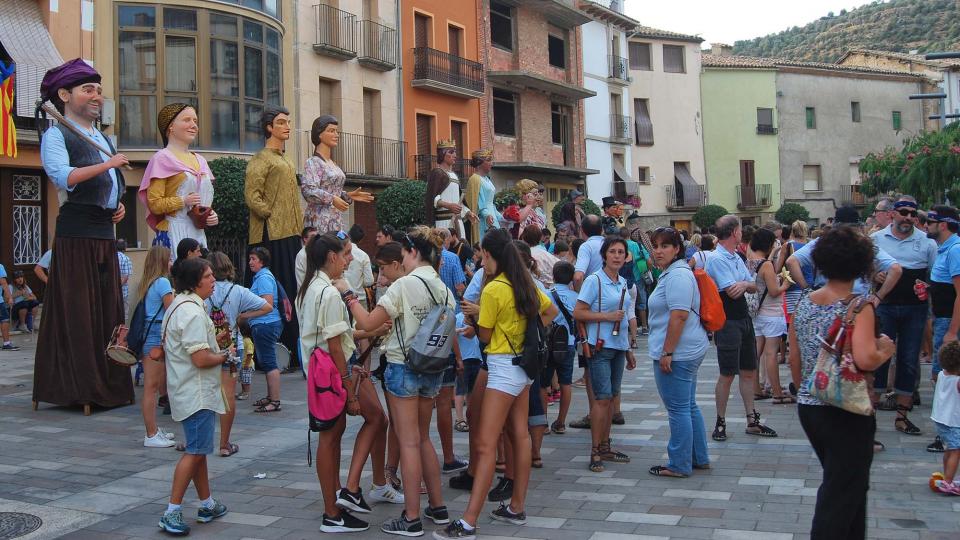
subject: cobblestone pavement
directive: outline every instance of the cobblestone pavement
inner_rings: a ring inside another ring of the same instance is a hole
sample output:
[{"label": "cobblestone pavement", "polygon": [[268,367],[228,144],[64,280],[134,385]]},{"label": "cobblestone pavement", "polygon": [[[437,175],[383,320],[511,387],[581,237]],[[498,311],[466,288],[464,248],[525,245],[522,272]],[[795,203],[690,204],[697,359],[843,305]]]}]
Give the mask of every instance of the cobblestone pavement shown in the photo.
[{"label": "cobblestone pavement", "polygon": [[[779,438],[763,439],[745,435],[739,396],[730,398],[729,441],[709,444],[713,470],[700,472],[687,479],[656,478],[647,473],[648,467],[666,462],[667,415],[657,395],[649,361],[624,377],[623,411],[628,424],[615,427],[613,438],[634,459],[628,464],[607,464],[605,473],[588,472],[589,432],[568,428],[566,435],[547,435],[543,446],[544,468],[532,473],[525,526],[494,524],[488,516],[478,523],[485,538],[632,540],[660,538],[770,540],[807,539],[821,471],[798,422],[794,407],[758,402],[766,422],[779,431]],[[96,411],[88,418],[81,411],[42,404],[38,412],[31,411],[33,334],[13,338],[24,350],[0,354],[0,512],[23,512],[41,517],[44,526],[25,538],[120,539],[162,537],[156,525],[168,499],[173,466],[180,455],[172,449],[147,449],[142,446],[143,427],[138,406]],[[256,415],[241,401],[233,436],[241,451],[230,458],[209,457],[213,493],[227,504],[231,513],[212,524],[193,524],[191,538],[317,538],[322,511],[316,472],[306,465],[306,419],[303,379],[293,374],[282,378],[284,410],[278,414]],[[940,470],[940,456],[924,451],[933,434],[929,416],[930,386],[923,385],[924,405],[911,416],[925,432],[923,437],[908,437],[893,430],[893,412],[880,412],[878,437],[888,448],[874,459],[868,518],[870,538],[960,539],[960,500],[932,493],[926,485],[931,472]],[[713,390],[717,372],[715,351],[711,350],[700,372],[697,397],[711,430],[714,417]],[[372,529],[356,538],[385,538],[378,525],[401,510],[397,505],[377,505],[368,517]],[[469,496],[445,487],[444,496],[453,516],[460,516]],[[585,412],[585,394],[578,388],[570,418],[577,418]],[[344,460],[349,460],[349,446],[359,422],[351,418],[344,439]],[[454,433],[457,454],[467,455],[467,434]],[[168,417],[161,417],[161,427],[182,437],[180,428]],[[198,504],[192,487],[185,502],[190,517]],[[263,377],[255,378],[254,396],[263,394]],[[364,489],[369,487],[369,472],[365,472]],[[424,524],[428,534],[436,526]]]}]

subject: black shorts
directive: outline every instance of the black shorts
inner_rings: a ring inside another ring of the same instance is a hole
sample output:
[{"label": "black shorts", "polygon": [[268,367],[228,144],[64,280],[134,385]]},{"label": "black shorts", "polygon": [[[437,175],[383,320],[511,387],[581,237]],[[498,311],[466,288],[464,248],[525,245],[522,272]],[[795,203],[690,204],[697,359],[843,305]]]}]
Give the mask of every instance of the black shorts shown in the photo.
[{"label": "black shorts", "polygon": [[751,371],[757,369],[756,346],[755,335],[752,320],[748,318],[744,319],[727,320],[724,326],[714,334],[714,341],[717,347],[718,361],[720,374],[726,376],[736,375],[741,371]]}]

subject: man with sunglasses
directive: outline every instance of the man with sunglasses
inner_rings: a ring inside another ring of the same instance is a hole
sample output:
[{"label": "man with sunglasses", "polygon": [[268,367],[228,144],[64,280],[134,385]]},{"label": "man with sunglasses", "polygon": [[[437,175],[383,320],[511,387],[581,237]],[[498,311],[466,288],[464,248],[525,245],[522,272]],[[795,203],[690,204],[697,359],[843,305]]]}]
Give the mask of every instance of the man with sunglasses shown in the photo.
[{"label": "man with sunglasses", "polygon": [[[883,298],[877,312],[881,332],[891,337],[897,344],[894,387],[896,403],[878,404],[880,410],[897,410],[895,429],[908,435],[918,436],[922,431],[907,418],[907,413],[912,409],[913,397],[919,374],[919,356],[923,333],[928,314],[926,295],[921,298],[914,292],[914,285],[918,282],[925,282],[935,262],[937,254],[936,243],[927,237],[926,233],[916,228],[917,214],[917,204],[915,198],[904,195],[893,206],[893,221],[886,227],[871,234],[875,245],[896,259],[902,269],[902,275],[893,288]],[[889,364],[885,364],[875,371],[874,401],[878,402],[888,383]]]},{"label": "man with sunglasses", "polygon": [[867,232],[868,235],[888,227],[893,220],[894,200],[889,197],[883,197],[877,201],[872,217],[874,218],[874,225]]}]

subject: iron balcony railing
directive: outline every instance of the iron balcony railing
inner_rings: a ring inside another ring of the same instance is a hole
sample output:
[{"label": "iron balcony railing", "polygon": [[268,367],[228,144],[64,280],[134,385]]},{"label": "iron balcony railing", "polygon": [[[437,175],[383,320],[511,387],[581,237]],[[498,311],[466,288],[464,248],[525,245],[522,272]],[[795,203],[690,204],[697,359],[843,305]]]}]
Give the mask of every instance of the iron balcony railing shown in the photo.
[{"label": "iron balcony railing", "polygon": [[756,129],[757,135],[776,135],[778,131],[777,128],[771,125],[762,124],[758,124]]},{"label": "iron balcony railing", "polygon": [[856,185],[843,185],[841,188],[841,204],[851,204],[857,206],[865,206],[872,203],[876,197],[871,197],[866,195],[860,191],[860,186]]},{"label": "iron balcony railing", "polygon": [[629,142],[632,134],[632,118],[628,116],[617,114],[610,114],[610,136],[612,139],[623,140]]},{"label": "iron balcony railing", "polygon": [[413,80],[420,80],[432,81],[459,88],[472,92],[480,93],[484,91],[484,73],[482,64],[448,53],[427,47],[418,47],[413,49],[414,59],[414,69]]},{"label": "iron balcony railing", "polygon": [[672,186],[666,186],[666,209],[674,211],[694,210],[706,204],[707,192],[701,184],[696,186],[676,184]]},{"label": "iron balcony railing", "polygon": [[627,59],[619,56],[611,55],[608,56],[609,74],[610,78],[618,79],[624,81],[629,81],[629,63]]},{"label": "iron balcony railing", "polygon": [[[415,177],[420,180],[426,181],[430,171],[438,166],[436,159],[436,155],[425,155],[419,154],[413,156]],[[452,169],[457,175],[461,182],[465,182],[467,178],[466,174],[467,170],[467,159],[458,159]]]},{"label": "iron balcony railing", "polygon": [[357,22],[355,15],[326,4],[315,5],[316,36],[314,47],[316,52],[342,58],[351,58],[357,56],[356,35]]},{"label": "iron balcony railing", "polygon": [[760,208],[769,207],[772,203],[772,185],[768,184],[756,184],[749,186],[736,186],[737,204],[739,209]]},{"label": "iron balcony railing", "polygon": [[339,143],[333,150],[332,155],[333,160],[337,163],[347,176],[353,176],[384,178],[406,178],[405,160],[406,152],[406,143],[401,141],[350,133],[341,133]]},{"label": "iron balcony railing", "polygon": [[397,65],[397,55],[398,49],[396,29],[369,20],[363,20],[358,22],[360,29],[360,49],[358,58],[359,62],[373,68],[388,71],[394,69]]}]

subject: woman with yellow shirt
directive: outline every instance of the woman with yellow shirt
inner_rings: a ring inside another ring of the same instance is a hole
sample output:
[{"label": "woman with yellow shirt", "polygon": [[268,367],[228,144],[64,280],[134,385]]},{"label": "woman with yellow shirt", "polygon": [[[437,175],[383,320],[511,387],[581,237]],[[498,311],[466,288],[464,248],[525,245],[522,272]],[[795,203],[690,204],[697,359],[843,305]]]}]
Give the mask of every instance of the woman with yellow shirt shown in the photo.
[{"label": "woman with yellow shirt", "polygon": [[198,131],[198,119],[195,107],[182,103],[171,103],[159,111],[157,123],[165,148],[156,153],[147,164],[138,193],[139,198],[148,209],[146,221],[157,234],[152,244],[174,249],[183,238],[193,238],[203,246],[207,245],[203,228],[197,228],[190,214],[196,207],[198,212],[208,212],[204,221],[204,227],[218,225],[218,216],[211,208],[214,192],[212,182],[214,177],[205,159],[200,155],[190,152],[188,147],[196,138]]},{"label": "woman with yellow shirt", "polygon": [[523,352],[527,322],[539,317],[545,326],[557,316],[558,310],[534,282],[509,234],[504,229],[492,229],[484,236],[481,246],[485,276],[495,276],[485,284],[481,294],[477,334],[480,341],[486,344],[488,372],[485,393],[480,407],[479,422],[476,430],[471,429],[471,437],[476,436],[477,465],[470,500],[462,518],[433,533],[435,539],[474,539],[477,534],[478,519],[494,474],[497,443],[500,434],[505,428],[513,449],[514,487],[510,505],[502,505],[490,514],[494,519],[517,525],[526,524],[524,506],[531,468],[531,443],[528,427],[529,392],[531,383],[523,368],[514,364],[512,360]]}]

